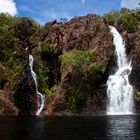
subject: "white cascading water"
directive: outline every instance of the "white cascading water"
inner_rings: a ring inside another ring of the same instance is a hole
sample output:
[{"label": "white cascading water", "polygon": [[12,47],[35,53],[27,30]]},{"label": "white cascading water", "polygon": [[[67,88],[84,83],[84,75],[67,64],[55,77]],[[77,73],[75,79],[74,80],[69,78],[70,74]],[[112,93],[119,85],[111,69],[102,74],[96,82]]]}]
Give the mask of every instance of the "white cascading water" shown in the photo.
[{"label": "white cascading water", "polygon": [[131,61],[128,63],[125,51],[125,45],[121,36],[118,31],[117,31],[115,27],[111,26],[109,26],[110,30],[114,37],[114,40],[113,40],[115,47],[116,50],[115,50],[117,58],[117,62],[118,68],[117,72],[113,75],[109,76],[107,83],[108,88],[107,89],[108,104],[107,105],[107,114],[111,115],[120,114],[132,114],[133,112],[133,89],[129,82],[129,81],[128,77],[132,69],[131,65]]},{"label": "white cascading water", "polygon": [[29,64],[32,76],[35,83],[36,88],[37,100],[38,109],[37,110],[36,115],[39,115],[43,109],[44,108],[45,96],[41,94],[38,90],[38,85],[36,73],[33,71],[33,63],[34,59],[32,55],[29,55]]}]

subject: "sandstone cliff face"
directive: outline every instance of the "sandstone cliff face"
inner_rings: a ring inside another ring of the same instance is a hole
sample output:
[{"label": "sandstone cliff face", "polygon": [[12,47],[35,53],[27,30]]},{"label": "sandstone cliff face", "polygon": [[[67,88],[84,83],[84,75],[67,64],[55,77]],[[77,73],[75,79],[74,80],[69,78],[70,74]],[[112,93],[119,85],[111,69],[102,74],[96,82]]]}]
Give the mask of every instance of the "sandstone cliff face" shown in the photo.
[{"label": "sandstone cliff face", "polygon": [[18,115],[18,109],[15,107],[14,102],[14,92],[8,91],[0,90],[0,115]]},{"label": "sandstone cliff face", "polygon": [[[105,84],[106,80],[103,81],[103,77],[108,77],[108,73],[104,71],[106,71],[109,60],[113,54],[114,50],[114,48],[112,42],[112,38],[110,34],[109,35],[109,30],[108,26],[105,21],[101,18],[95,15],[88,15],[84,17],[78,17],[69,21],[68,23],[62,24],[56,24],[52,25],[53,30],[47,32],[47,29],[43,34],[43,39],[46,41],[51,43],[55,45],[56,49],[58,48],[63,54],[70,51],[74,49],[81,50],[89,50],[96,53],[97,56],[94,62],[94,63],[104,65],[98,74],[88,76],[91,78],[91,82],[93,80],[93,85],[90,82],[90,86],[97,85],[96,89],[92,91],[90,91],[92,95],[88,98],[95,101],[92,101],[93,107],[89,106],[89,101],[85,102],[83,108],[87,108],[89,107],[93,114],[94,113],[95,113],[96,108],[100,108],[102,107],[99,107],[104,105],[100,103],[103,101],[103,97],[105,97],[105,93],[98,95],[99,92],[96,90],[100,90],[100,86],[104,84]],[[52,114],[56,115],[63,114],[69,114],[69,110],[68,112],[66,105],[63,102],[64,97],[69,93],[75,85],[77,80],[77,87],[82,88],[78,85],[80,84],[78,79],[75,78],[78,78],[71,68],[70,68],[61,73],[61,83],[58,89],[54,94],[53,96],[49,98],[46,102],[47,110],[43,113],[46,115]],[[83,81],[83,84],[87,85]],[[82,112],[81,108],[79,112]]]},{"label": "sandstone cliff face", "polygon": [[19,115],[35,115],[36,113],[37,108],[37,104],[36,89],[34,81],[31,74],[29,66],[28,65],[26,69],[25,67],[25,71],[24,69],[20,76],[20,81],[18,85],[17,84],[17,88],[14,96],[15,102],[16,107],[19,109]]},{"label": "sandstone cliff face", "polygon": [[[34,71],[37,73],[39,85],[39,91],[46,95],[45,109],[42,112],[43,115],[91,115],[99,113],[105,113],[106,105],[106,82],[109,75],[114,73],[116,68],[116,60],[112,38],[108,27],[109,23],[106,18],[97,16],[92,14],[86,16],[74,18],[67,22],[61,23],[57,23],[57,21],[46,23],[44,27],[39,27],[31,20],[27,18],[23,18],[7,26],[9,26],[10,35],[6,35],[7,38],[11,38],[8,42],[0,40],[0,61],[0,99],[2,102],[0,109],[0,114],[11,114],[12,111],[14,115],[35,115],[37,108],[35,85],[28,66],[28,55],[32,54],[35,60],[34,67]],[[140,56],[139,52],[140,40],[140,26],[139,20],[135,31],[127,32],[122,22],[115,20],[112,24],[120,31],[126,43],[126,49],[129,59],[132,59],[133,70],[130,76],[130,80],[133,86],[135,91],[140,91],[140,64],[139,60]],[[67,58],[69,63],[65,67],[63,60]],[[75,70],[75,63],[79,65]],[[136,16],[140,16],[138,12]],[[7,48],[3,45],[6,44]]]},{"label": "sandstone cliff face", "polygon": [[131,40],[132,44],[130,47],[131,47],[131,50],[128,56],[129,56],[130,59],[132,59],[132,65],[133,67],[132,72],[130,76],[131,81],[132,85],[136,88],[134,89],[140,90],[140,76],[139,78],[140,74],[139,76],[140,72],[139,74],[140,66],[140,60],[139,62],[140,58],[140,52],[139,54],[140,50],[140,46],[139,48],[140,44],[140,40],[139,42],[140,38],[140,34],[139,36],[140,32],[140,26],[137,31],[138,32],[136,32],[133,34],[128,34],[127,38],[129,39],[127,40]]}]

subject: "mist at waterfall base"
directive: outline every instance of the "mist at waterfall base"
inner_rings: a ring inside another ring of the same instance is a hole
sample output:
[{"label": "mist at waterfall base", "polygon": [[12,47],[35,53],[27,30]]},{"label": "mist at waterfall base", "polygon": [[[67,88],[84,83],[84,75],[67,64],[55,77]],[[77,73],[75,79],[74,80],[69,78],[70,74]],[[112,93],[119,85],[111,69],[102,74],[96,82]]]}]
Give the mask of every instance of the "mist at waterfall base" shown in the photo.
[{"label": "mist at waterfall base", "polygon": [[133,112],[133,89],[129,82],[129,81],[128,77],[132,69],[131,65],[131,61],[129,62],[128,62],[125,51],[125,45],[121,36],[114,26],[109,26],[110,30],[113,35],[114,39],[113,41],[115,46],[115,53],[116,53],[118,69],[114,75],[109,76],[107,83],[108,88],[107,89],[107,97],[108,102],[107,107],[107,113],[108,115],[123,114],[121,115],[128,114],[132,114]]},{"label": "mist at waterfall base", "polygon": [[43,109],[44,108],[45,96],[41,94],[38,90],[38,86],[37,77],[36,73],[33,71],[33,65],[34,59],[32,55],[29,55],[29,64],[31,72],[31,74],[35,83],[37,98],[37,102],[38,108],[36,114],[37,115],[39,115]]}]

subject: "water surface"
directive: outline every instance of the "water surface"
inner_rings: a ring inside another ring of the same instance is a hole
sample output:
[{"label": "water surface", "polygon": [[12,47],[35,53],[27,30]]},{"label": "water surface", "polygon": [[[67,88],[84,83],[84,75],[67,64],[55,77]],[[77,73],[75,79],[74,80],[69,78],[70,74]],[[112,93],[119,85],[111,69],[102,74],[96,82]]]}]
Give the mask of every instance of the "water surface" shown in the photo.
[{"label": "water surface", "polygon": [[83,117],[0,117],[0,140],[140,140],[140,116],[138,115],[113,116],[109,115],[110,116],[105,116]]}]

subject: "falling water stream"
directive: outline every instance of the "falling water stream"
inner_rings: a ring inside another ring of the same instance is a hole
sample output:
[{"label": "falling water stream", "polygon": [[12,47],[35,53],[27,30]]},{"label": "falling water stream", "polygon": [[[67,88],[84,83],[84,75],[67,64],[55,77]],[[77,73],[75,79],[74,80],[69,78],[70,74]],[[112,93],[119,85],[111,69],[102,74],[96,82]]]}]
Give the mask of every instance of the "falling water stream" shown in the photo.
[{"label": "falling water stream", "polygon": [[45,97],[45,96],[41,94],[38,90],[38,85],[36,73],[33,71],[33,63],[34,59],[32,55],[29,55],[29,64],[32,76],[35,83],[36,88],[37,100],[38,109],[36,113],[36,115],[39,115],[44,107]]},{"label": "falling water stream", "polygon": [[115,74],[114,75],[110,75],[107,82],[107,87],[108,85],[107,92],[108,99],[107,110],[107,114],[111,115],[120,114],[132,114],[133,112],[133,98],[132,100],[133,94],[133,89],[129,82],[129,81],[128,77],[132,69],[131,65],[131,61],[129,62],[128,62],[125,51],[125,45],[121,36],[114,26],[109,26],[110,30],[114,37],[114,40],[113,40],[115,47],[115,51],[117,58],[117,62],[118,68]]}]

